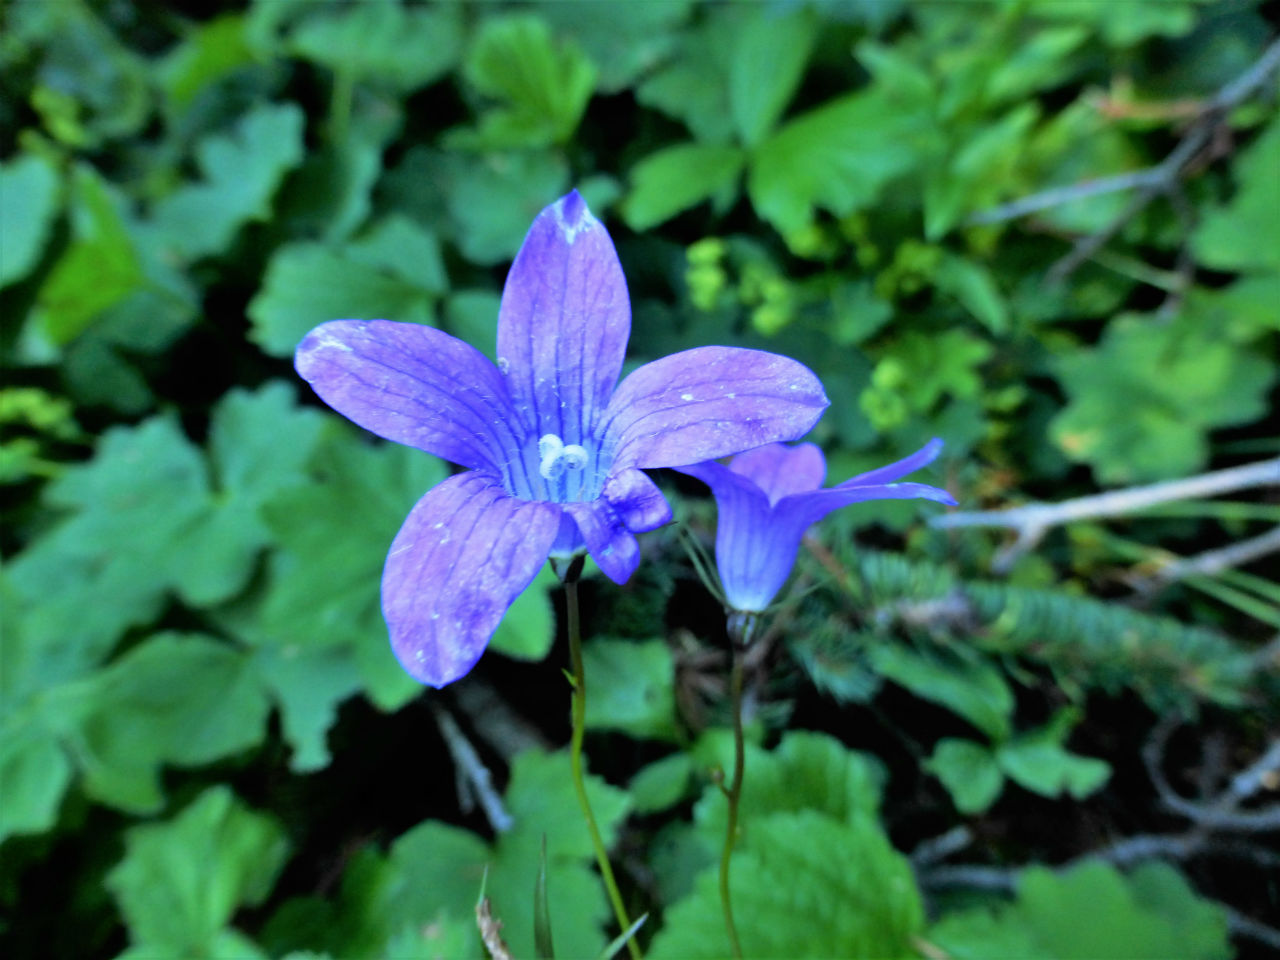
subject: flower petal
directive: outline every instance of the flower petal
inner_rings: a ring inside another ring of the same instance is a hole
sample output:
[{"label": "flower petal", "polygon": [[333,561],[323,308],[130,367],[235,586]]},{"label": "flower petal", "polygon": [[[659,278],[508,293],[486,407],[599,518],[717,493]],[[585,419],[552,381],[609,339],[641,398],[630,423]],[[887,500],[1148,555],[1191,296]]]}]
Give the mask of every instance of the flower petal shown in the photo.
[{"label": "flower petal", "polygon": [[786,509],[786,501],[773,508],[764,493],[749,479],[721,464],[710,462],[676,469],[701,480],[711,488],[717,504],[716,563],[728,605],[735,610],[759,612],[767,608],[786,581],[795,562],[802,536],[808,525],[797,513]]},{"label": "flower petal", "polygon": [[642,366],[624,379],[611,399],[601,431],[613,455],[613,468],[679,466],[711,460],[780,440],[792,440],[809,431],[829,404],[820,381],[807,367],[794,360],[768,352],[732,347],[703,347],[680,352]]},{"label": "flower petal", "polygon": [[668,523],[672,518],[672,511],[661,491],[646,474],[637,469],[629,468],[612,475],[607,479],[601,494],[617,511],[628,529],[634,533],[649,531]]},{"label": "flower petal", "polygon": [[890,464],[856,476],[836,486],[840,487],[889,483],[909,474],[933,462],[940,454],[943,448],[943,441],[936,437],[925,444],[921,449],[905,458]]},{"label": "flower petal", "polygon": [[390,548],[382,579],[382,607],[391,635],[392,649],[405,670],[421,682],[439,688],[465,675],[479,658],[510,604],[531,582],[545,561],[562,513],[555,504],[522,500],[508,496],[497,481],[476,471],[451,476],[426,493],[413,508]]},{"label": "flower petal", "polygon": [[810,442],[791,447],[774,443],[737,455],[729,465],[729,469],[751,480],[775,505],[783,496],[820,489],[824,481],[826,470],[825,458],[820,448]]},{"label": "flower petal", "polygon": [[305,335],[294,356],[297,371],[329,406],[378,436],[421,449],[466,467],[495,470],[519,455],[518,420],[501,373],[483,355],[464,342],[429,326],[380,320],[368,321],[339,320],[322,324]]},{"label": "flower petal", "polygon": [[638,566],[640,558],[639,546],[633,534],[627,529],[622,517],[606,499],[599,499],[594,501],[567,503],[562,507],[576,522],[589,552],[600,568],[615,583],[624,584],[635,571]]},{"label": "flower petal", "polygon": [[803,518],[807,525],[817,522],[835,509],[858,502],[887,499],[926,499],[949,505],[955,505],[956,501],[946,490],[914,482],[885,484],[851,485],[851,481],[835,487],[789,496],[778,504],[778,508]]},{"label": "flower petal", "polygon": [[610,236],[575,190],[542,211],[532,225],[507,277],[499,313],[497,347],[500,367],[506,372],[512,397],[518,405],[530,411],[539,436],[553,433],[565,444],[582,444],[593,436],[594,423],[605,406],[620,373],[630,329],[630,305],[625,279]]}]

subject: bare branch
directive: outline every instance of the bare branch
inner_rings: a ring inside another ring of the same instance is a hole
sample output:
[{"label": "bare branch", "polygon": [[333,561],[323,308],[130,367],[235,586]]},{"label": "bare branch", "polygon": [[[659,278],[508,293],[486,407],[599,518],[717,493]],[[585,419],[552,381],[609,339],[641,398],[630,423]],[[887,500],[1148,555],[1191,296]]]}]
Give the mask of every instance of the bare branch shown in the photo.
[{"label": "bare branch", "polygon": [[433,716],[453,758],[459,777],[459,791],[461,806],[465,812],[471,805],[468,801],[473,798],[478,801],[490,824],[496,832],[505,832],[513,826],[514,820],[507,811],[492,784],[491,774],[459,726],[445,710],[432,702],[430,706]]},{"label": "bare branch", "polygon": [[941,861],[970,845],[974,840],[972,832],[967,826],[959,825],[938,836],[924,840],[913,849],[909,856],[910,861],[918,869]]},{"label": "bare branch", "polygon": [[1268,79],[1280,63],[1280,38],[1272,42],[1259,59],[1238,77],[1221,88],[1203,106],[1180,142],[1160,164],[1150,168],[1086,181],[1072,185],[1053,188],[973,214],[964,222],[974,225],[1002,222],[1089,197],[1129,190],[1136,191],[1131,201],[1111,223],[1100,231],[1079,238],[1071,250],[1051,267],[1047,279],[1051,282],[1061,281],[1097,252],[1159,194],[1169,195],[1174,202],[1179,180],[1191,163],[1211,141],[1228,111],[1255,93]]},{"label": "bare branch", "polygon": [[1165,745],[1180,720],[1175,715],[1171,715],[1156,725],[1143,748],[1142,757],[1150,778],[1163,805],[1201,827],[1214,830],[1240,832],[1263,832],[1280,830],[1280,803],[1256,810],[1239,810],[1238,805],[1268,785],[1280,768],[1280,740],[1275,741],[1261,758],[1234,779],[1226,791],[1207,802],[1195,802],[1187,799],[1172,788],[1163,772],[1163,757]]},{"label": "bare branch", "polygon": [[1218,903],[1219,907],[1224,910],[1227,916],[1229,930],[1234,934],[1255,940],[1280,951],[1280,930],[1253,919],[1243,914],[1226,904]]},{"label": "bare branch", "polygon": [[1181,479],[1111,491],[1052,504],[1040,503],[993,511],[964,511],[937,515],[929,520],[930,525],[942,529],[965,527],[1005,527],[1018,531],[1018,541],[1003,552],[995,564],[996,569],[1007,570],[1018,556],[1035,547],[1046,533],[1055,526],[1075,521],[1125,515],[1165,502],[1211,496],[1246,488],[1280,483],[1280,457]]},{"label": "bare branch", "polygon": [[1226,570],[1245,565],[1280,550],[1280,525],[1265,533],[1224,547],[1203,552],[1190,557],[1174,559],[1162,565],[1153,575],[1135,580],[1132,585],[1139,592],[1147,593],[1190,576],[1216,574]]}]

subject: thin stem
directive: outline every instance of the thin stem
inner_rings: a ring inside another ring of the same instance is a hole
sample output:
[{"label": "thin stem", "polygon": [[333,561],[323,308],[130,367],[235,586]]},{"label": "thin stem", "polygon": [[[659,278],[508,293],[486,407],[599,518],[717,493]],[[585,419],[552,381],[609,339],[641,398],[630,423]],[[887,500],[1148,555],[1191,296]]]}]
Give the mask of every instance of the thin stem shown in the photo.
[{"label": "thin stem", "polygon": [[745,766],[745,752],[742,717],[742,698],[744,674],[744,652],[757,623],[755,615],[733,612],[728,619],[728,630],[731,647],[731,671],[730,676],[731,708],[734,742],[734,769],[729,785],[722,788],[727,800],[726,834],[721,856],[719,874],[719,890],[725,924],[733,956],[739,960],[743,957],[732,908],[729,879],[732,852],[737,838],[739,809]]},{"label": "thin stem", "polygon": [[[586,683],[582,652],[577,583],[582,567],[582,558],[574,558],[563,577],[566,602],[566,615],[573,683],[572,710],[571,767],[575,792],[588,829],[599,868],[620,929],[627,932],[632,926],[623,903],[596,820],[592,811],[585,786],[582,755],[585,725]],[[632,960],[641,960],[641,952],[634,936],[626,941]]]},{"label": "thin stem", "polygon": [[735,641],[732,645],[732,662],[730,682],[734,740],[734,766],[732,778],[728,787],[724,789],[728,804],[725,839],[721,855],[719,874],[719,890],[725,924],[733,956],[739,960],[743,957],[733,913],[729,881],[731,856],[736,841],[739,806],[745,761],[741,708],[743,681],[743,660],[740,646]]}]

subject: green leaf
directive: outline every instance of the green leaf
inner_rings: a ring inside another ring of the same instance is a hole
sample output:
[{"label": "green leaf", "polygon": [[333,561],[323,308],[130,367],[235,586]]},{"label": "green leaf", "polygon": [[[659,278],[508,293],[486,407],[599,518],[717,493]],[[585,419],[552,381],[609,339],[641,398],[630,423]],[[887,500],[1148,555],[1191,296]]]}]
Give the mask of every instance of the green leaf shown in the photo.
[{"label": "green leaf", "polygon": [[741,12],[728,5],[704,7],[702,24],[681,33],[674,54],[634,90],[638,102],[684,123],[701,144],[726,144],[733,138],[734,130],[728,90],[729,60],[733,49],[724,39],[736,31]]},{"label": "green leaf", "polygon": [[484,354],[492,361],[496,359],[496,338],[497,320],[501,299],[499,294],[488,290],[462,290],[454,293],[449,297],[445,309],[445,325],[449,333],[467,342]]},{"label": "green leaf", "polygon": [[1009,310],[992,274],[983,264],[957,256],[947,255],[940,262],[934,277],[934,283],[939,290],[953,297],[976,319],[995,335],[1007,333],[1009,324]]},{"label": "green leaf", "polygon": [[633,84],[637,77],[647,73],[655,63],[663,62],[674,48],[680,35],[678,31],[694,7],[693,0],[665,0],[661,3],[602,4],[593,0],[545,0],[536,5],[538,15],[548,23],[554,35],[576,43],[599,70],[597,88],[604,94],[619,93]]},{"label": "green leaf", "polygon": [[1019,880],[1017,900],[992,910],[970,910],[946,915],[926,933],[925,940],[956,960],[1022,960],[1028,956],[1055,960],[1222,960],[1233,955],[1227,938],[1226,919],[1221,908],[1197,898],[1179,874],[1166,864],[1144,864],[1127,877],[1103,863],[1087,863],[1059,873],[1038,866],[1024,870]]},{"label": "green leaf", "polygon": [[488,149],[507,149],[515,147],[543,147],[566,142],[576,129],[595,86],[595,68],[574,43],[555,39],[545,21],[534,15],[518,14],[488,18],[482,23],[465,60],[462,75],[480,93],[499,102],[482,113],[476,131],[454,131],[454,143]]},{"label": "green leaf", "polygon": [[[204,461],[171,417],[156,417],[136,427],[115,427],[103,433],[92,461],[69,468],[45,490],[48,506],[73,512],[65,521],[35,541],[9,565],[10,580],[26,609],[25,626],[43,664],[39,671],[50,678],[71,678],[103,659],[127,626],[148,622],[160,611],[167,577],[181,568],[187,530],[200,516],[209,496]],[[120,543],[131,543],[130,550],[119,550]]]},{"label": "green leaf", "polygon": [[253,747],[263,740],[270,705],[245,653],[203,635],[158,634],[130,651],[81,685],[65,688],[57,695],[65,700],[67,728],[62,731],[84,773],[86,792],[105,803],[134,812],[155,812],[164,801],[159,777],[161,765],[199,766]]},{"label": "green leaf", "polygon": [[1280,181],[1275,172],[1280,166],[1280,121],[1273,121],[1257,139],[1233,164],[1238,185],[1235,194],[1227,204],[1208,210],[1192,237],[1193,248],[1202,265],[1218,270],[1263,271],[1280,269],[1280,219],[1275,214],[1280,208]]},{"label": "green leaf", "polygon": [[286,858],[286,841],[283,829],[273,819],[247,809],[226,787],[211,787],[172,820],[158,824],[138,826],[126,831],[126,857],[106,876],[106,885],[118,901],[137,955],[206,956],[232,955],[217,952],[217,947],[244,943],[243,938],[224,928],[240,905],[255,906],[267,897]]},{"label": "green leaf", "polygon": [[739,148],[729,146],[682,144],[658,151],[646,157],[632,169],[631,176],[633,186],[623,205],[623,214],[629,226],[636,231],[648,229],[710,198],[732,197],[737,180],[746,158]]},{"label": "green leaf", "polygon": [[213,484],[204,457],[187,439],[172,417],[156,417],[134,428],[112,428],[103,435],[93,461],[69,468],[46,490],[47,505],[70,512],[66,519],[17,557],[10,569],[11,581],[26,608],[25,624],[50,676],[70,679],[101,660],[128,626],[149,622],[157,614],[168,591],[177,591],[194,604],[214,604],[241,590],[252,573],[257,551],[267,543],[267,533],[256,513],[279,486],[297,483],[319,428],[319,413],[294,408],[291,388],[277,382],[252,395],[235,389],[215,409],[211,431]]},{"label": "green leaf", "polygon": [[[48,134],[62,146],[96,151],[108,140],[134,136],[151,116],[151,85],[147,58],[122,44],[89,3],[26,3],[5,5],[5,39],[18,42],[17,51],[6,44],[6,66],[23,65],[23,79],[13,89],[12,104],[26,95]],[[29,46],[25,56],[20,52],[24,43]]]},{"label": "green leaf", "polygon": [[882,644],[871,648],[868,652],[873,666],[885,676],[923,698],[942,705],[963,717],[994,740],[999,741],[1008,737],[1011,731],[1011,716],[1014,705],[1013,695],[1001,671],[982,660],[963,661],[925,656],[898,644]]},{"label": "green leaf", "polygon": [[[911,939],[923,926],[923,908],[908,862],[892,848],[873,816],[862,815],[838,822],[813,811],[773,814],[751,823],[747,842],[734,855],[730,883],[735,919],[745,956],[791,958],[802,956],[865,958],[902,957],[913,955]],[[721,912],[716,870],[713,866],[699,874],[693,893],[666,909],[662,926],[647,952],[651,958],[720,958],[731,955]]]},{"label": "green leaf", "polygon": [[728,85],[730,111],[740,140],[749,147],[757,145],[772,129],[797,89],[818,33],[819,22],[809,9],[799,8],[783,13],[765,6],[755,6],[734,38],[729,68]]},{"label": "green leaf", "polygon": [[1024,103],[1009,111],[1005,116],[982,125],[962,144],[951,144],[944,158],[929,166],[924,195],[925,235],[931,241],[943,236],[967,214],[994,204],[1002,195],[1006,184],[1013,176],[1032,129],[1039,116],[1039,109],[1034,103]]},{"label": "green leaf", "polygon": [[[281,659],[351,660],[372,701],[385,710],[397,709],[422,689],[399,666],[391,652],[381,612],[379,591],[383,565],[392,540],[415,502],[447,474],[442,462],[412,448],[391,444],[371,446],[350,429],[333,419],[313,457],[309,483],[278,491],[264,507],[263,516],[278,545],[269,569],[268,588],[261,606],[241,628],[254,645],[279,647]],[[308,689],[304,669],[281,671],[275,693],[284,705],[311,701],[315,692]],[[334,678],[331,704],[346,694]],[[336,665],[324,668],[326,673],[342,669]]]},{"label": "green leaf", "polygon": [[622,731],[636,738],[676,740],[677,730],[674,691],[675,666],[671,651],[665,641],[659,639],[640,642],[596,638],[584,645],[583,655],[585,672],[589,680],[585,722],[587,729]]},{"label": "green leaf", "polygon": [[1084,24],[1099,35],[1107,45],[1120,48],[1130,48],[1148,37],[1179,37],[1192,30],[1197,21],[1196,0],[1173,0],[1164,3],[1128,5],[1113,11],[1093,4],[1083,4],[1070,0],[1047,0],[1036,4],[1032,12],[1038,18]]},{"label": "green leaf", "polygon": [[539,960],[554,960],[555,955],[550,917],[548,907],[546,856],[546,845],[544,837],[540,858],[533,899],[535,955]]},{"label": "green leaf", "polygon": [[1202,468],[1208,457],[1207,435],[1210,429],[1248,423],[1265,415],[1267,393],[1276,376],[1275,366],[1245,347],[1236,346],[1202,326],[1162,322],[1155,316],[1124,315],[1110,322],[1098,347],[1078,349],[1057,358],[1056,368],[1071,402],[1051,423],[1050,436],[1069,458],[1090,464],[1099,481],[1108,484],[1129,484],[1191,474]]},{"label": "green leaf", "polygon": [[893,317],[893,306],[875,293],[872,283],[862,280],[840,283],[832,294],[832,304],[834,315],[833,339],[842,346],[853,346],[868,340],[884,327]]},{"label": "green leaf", "polygon": [[331,122],[328,128],[329,139],[318,149],[309,151],[303,162],[287,180],[277,196],[277,221],[283,221],[290,236],[316,237],[331,245],[345,241],[368,217],[373,205],[372,193],[383,171],[383,152],[402,132],[405,116],[403,102],[359,86],[351,93],[351,117],[344,123]]},{"label": "green leaf", "polygon": [[263,287],[249,304],[248,312],[252,325],[251,338],[265,352],[274,356],[290,356],[304,335],[316,325],[332,319],[390,319],[405,322],[429,322],[433,319],[432,292],[352,256],[320,244],[298,243],[279,247],[269,263]]},{"label": "green leaf", "polygon": [[159,61],[155,72],[165,95],[168,113],[178,116],[189,108],[200,94],[252,60],[252,54],[245,32],[245,18],[242,14],[231,13],[218,16],[206,22],[188,26],[186,36]]},{"label": "green leaf", "polygon": [[528,661],[540,661],[546,657],[555,639],[554,611],[548,591],[560,582],[546,565],[515,601],[504,616],[489,644],[490,648],[512,658]]},{"label": "green leaf", "polygon": [[[1052,187],[1066,187],[1079,182],[1140,169],[1148,160],[1123,128],[1082,100],[1045,119],[1028,141],[1024,161],[1026,165],[1025,175],[1030,178],[1019,192],[1017,178],[1011,178],[1002,184],[1001,200]],[[1118,218],[1132,199],[1126,192],[1117,191],[1070,201],[1039,212],[1035,216],[1058,230],[1081,234],[1101,231]],[[1045,285],[1037,280],[1034,287],[1036,298],[1043,299]],[[1079,274],[1068,289],[1080,287]]]},{"label": "green leaf", "polygon": [[5,226],[0,233],[0,289],[27,276],[39,261],[59,206],[60,186],[58,173],[50,162],[41,155],[24,153],[7,163],[0,164],[0,220]]},{"label": "green leaf", "polygon": [[981,813],[990,807],[1000,795],[1005,778],[990,749],[970,740],[944,738],[938,741],[933,754],[924,764],[925,769],[937,776],[949,792],[958,811],[965,814]]},{"label": "green leaf", "polygon": [[437,237],[401,214],[392,214],[376,222],[357,240],[346,248],[351,259],[383,271],[420,289],[436,295],[443,294],[449,287]]},{"label": "green leaf", "polygon": [[[738,810],[746,835],[752,831],[752,820],[779,812],[816,811],[834,820],[851,822],[861,816],[873,817],[877,813],[885,774],[880,762],[868,755],[851,751],[829,735],[806,731],[788,731],[772,752],[747,744],[744,782]],[[709,849],[718,850],[723,838],[728,804],[719,786],[709,785],[694,809],[700,837]],[[732,770],[732,742],[726,731],[718,731],[701,739],[694,754],[704,767],[719,767],[723,772]]]},{"label": "green leaf", "polygon": [[455,66],[462,52],[463,28],[460,8],[453,5],[407,7],[393,2],[369,2],[345,7],[329,6],[323,14],[308,17],[289,33],[287,48],[296,55],[326,67],[349,80],[377,85],[402,96],[436,81]]},{"label": "green leaf", "polygon": [[565,191],[569,183],[569,172],[565,161],[558,154],[526,151],[512,154],[491,154],[475,160],[454,155],[447,166],[448,190],[446,199],[449,217],[454,226],[454,238],[465,257],[474,263],[489,265],[510,261],[518,250],[533,219],[546,204]]},{"label": "green leaf", "polygon": [[5,801],[0,806],[0,842],[14,834],[38,834],[49,830],[56,824],[61,800],[71,782],[73,767],[66,754],[45,729],[26,724],[14,730],[14,725],[6,723],[0,726],[0,783],[4,784]]},{"label": "green leaf", "polygon": [[181,595],[195,606],[208,606],[234,596],[247,583],[257,552],[270,543],[270,534],[258,513],[266,502],[281,489],[295,485],[303,479],[303,469],[317,443],[324,418],[317,410],[297,408],[293,386],[280,382],[270,382],[254,393],[235,388],[225,394],[214,409],[208,444],[214,484],[209,511],[187,532],[189,547],[181,567],[173,572],[173,581]]},{"label": "green leaf", "polygon": [[1110,777],[1111,769],[1107,762],[1070,753],[1064,746],[1067,737],[1079,718],[1074,711],[1059,711],[1047,725],[1037,730],[1021,734],[996,748],[995,761],[1006,775],[1024,788],[1044,796],[1056,797],[1068,792],[1074,799],[1082,799],[1100,789]]},{"label": "green leaf", "polygon": [[640,769],[631,780],[628,789],[636,813],[642,815],[661,812],[668,809],[683,799],[688,793],[693,780],[693,759],[687,752],[679,751]]},{"label": "green leaf", "polygon": [[784,235],[799,231],[812,221],[815,208],[823,208],[840,218],[873,205],[888,182],[913,170],[923,156],[916,142],[928,128],[926,119],[873,92],[860,92],[837,98],[792,120],[758,145],[753,155],[747,185],[756,212]]},{"label": "green leaf", "polygon": [[[375,924],[390,930],[431,917],[470,918],[487,867],[486,891],[495,916],[504,920],[503,934],[515,957],[535,955],[530,905],[545,834],[548,905],[557,948],[562,957],[595,956],[604,941],[602,926],[610,911],[597,875],[588,866],[594,855],[571,784],[568,755],[528,751],[516,756],[504,801],[516,824],[490,847],[469,831],[429,820],[401,836],[391,849],[389,878],[380,885],[366,911]],[[607,846],[612,844],[628,805],[626,794],[595,777],[587,777],[588,794]]]},{"label": "green leaf", "polygon": [[183,258],[196,259],[226,252],[242,225],[267,220],[271,214],[271,201],[286,174],[300,163],[304,155],[304,113],[295,103],[264,104],[243,115],[231,133],[215,135],[201,141],[196,152],[203,181],[181,187],[158,203],[153,216],[167,246]]},{"label": "green leaf", "polygon": [[282,735],[292,750],[288,768],[296,773],[309,773],[327,767],[331,759],[326,736],[337,719],[337,708],[345,700],[361,691],[363,684],[358,664],[349,648],[316,647],[299,644],[270,644],[253,651],[254,670],[262,685],[270,694],[279,710]]},{"label": "green leaf", "polygon": [[124,299],[142,284],[143,273],[138,253],[125,221],[121,202],[112,187],[88,166],[78,165],[73,172],[69,205],[72,225],[72,242],[57,261],[39,291],[34,316],[37,324],[54,344],[63,345],[75,339],[103,312]]}]

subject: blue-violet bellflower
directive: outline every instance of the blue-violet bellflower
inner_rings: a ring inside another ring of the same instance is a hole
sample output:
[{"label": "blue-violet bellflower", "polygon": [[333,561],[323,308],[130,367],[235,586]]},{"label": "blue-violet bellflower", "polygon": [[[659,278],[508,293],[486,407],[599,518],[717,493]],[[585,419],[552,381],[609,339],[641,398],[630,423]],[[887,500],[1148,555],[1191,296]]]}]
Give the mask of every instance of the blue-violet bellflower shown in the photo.
[{"label": "blue-violet bellflower", "polygon": [[739,348],[701,346],[641,366],[618,383],[630,330],[630,305],[624,276],[610,236],[575,190],[543,210],[535,219],[508,274],[499,309],[496,365],[467,343],[429,326],[380,320],[340,320],[321,324],[305,336],[296,351],[295,368],[327,404],[362,427],[386,439],[416,447],[466,468],[427,491],[411,511],[391,546],[382,577],[382,605],[396,658],[416,680],[438,688],[466,674],[477,661],[510,604],[529,585],[548,556],[567,557],[586,549],[610,579],[625,583],[640,562],[635,535],[667,523],[672,513],[661,492],[641,469],[693,464],[805,434],[829,404],[821,383],[806,366],[776,354]]},{"label": "blue-violet bellflower", "polygon": [[936,438],[909,457],[824,489],[826,465],[821,449],[810,442],[789,447],[781,443],[767,444],[734,457],[728,465],[710,462],[676,468],[706,483],[717,502],[716,564],[729,609],[749,613],[760,613],[770,604],[787,579],[794,564],[803,535],[810,526],[840,507],[865,500],[922,498],[954,506],[956,501],[945,490],[924,484],[895,481],[933,461],[941,451],[942,441]]}]

